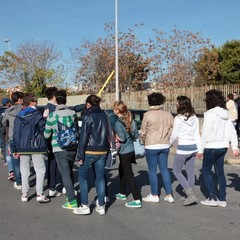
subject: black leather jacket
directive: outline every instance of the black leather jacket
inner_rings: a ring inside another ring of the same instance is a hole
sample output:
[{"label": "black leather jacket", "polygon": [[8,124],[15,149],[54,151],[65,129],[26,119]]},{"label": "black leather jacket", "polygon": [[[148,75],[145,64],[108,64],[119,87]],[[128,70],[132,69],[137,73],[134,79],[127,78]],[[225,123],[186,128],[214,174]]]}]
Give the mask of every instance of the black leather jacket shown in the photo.
[{"label": "black leather jacket", "polygon": [[93,106],[87,110],[86,111],[83,116],[82,126],[81,127],[80,134],[80,138],[78,151],[77,160],[83,160],[84,162],[85,156],[85,151],[101,152],[108,151],[109,149],[108,132],[108,125],[107,116],[105,112],[100,107],[96,106]]}]

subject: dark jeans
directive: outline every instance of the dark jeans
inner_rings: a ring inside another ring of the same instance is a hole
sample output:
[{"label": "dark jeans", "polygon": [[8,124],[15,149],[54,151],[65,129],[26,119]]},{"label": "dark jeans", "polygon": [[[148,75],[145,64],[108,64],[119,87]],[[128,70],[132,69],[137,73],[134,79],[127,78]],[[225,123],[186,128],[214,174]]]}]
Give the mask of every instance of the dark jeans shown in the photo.
[{"label": "dark jeans", "polygon": [[[227,151],[227,149],[226,148],[223,148],[219,149],[204,149],[203,166],[202,164],[203,175],[208,192],[208,197],[211,199],[217,200],[217,196],[221,202],[226,200],[226,179],[224,173],[224,158]],[[216,175],[217,175],[219,186],[219,193],[218,197],[216,194],[215,187],[211,170],[214,165]]]},{"label": "dark jeans", "polygon": [[58,168],[62,177],[63,184],[66,189],[66,194],[69,202],[74,201],[72,200],[76,199],[74,191],[73,169],[73,168],[76,155],[76,151],[62,151],[60,152],[56,152],[54,153],[56,160]]},{"label": "dark jeans", "polygon": [[14,158],[12,153],[13,151],[13,141],[10,141],[10,148],[12,161],[13,169],[15,177],[15,182],[16,180],[17,185],[22,185],[21,177],[20,168],[20,158]]},{"label": "dark jeans", "polygon": [[47,168],[48,172],[48,186],[50,190],[55,190],[56,186],[56,179],[57,169],[57,165],[55,157],[53,152],[49,152],[48,155],[48,170]]},{"label": "dark jeans", "polygon": [[127,183],[133,195],[133,199],[136,200],[140,200],[140,193],[137,187],[136,181],[135,181],[133,172],[132,167],[132,162],[134,158],[135,160],[135,154],[134,152],[130,152],[130,153],[123,154],[119,154],[120,162],[118,170],[119,171],[120,183],[120,193],[126,195],[126,191]]}]

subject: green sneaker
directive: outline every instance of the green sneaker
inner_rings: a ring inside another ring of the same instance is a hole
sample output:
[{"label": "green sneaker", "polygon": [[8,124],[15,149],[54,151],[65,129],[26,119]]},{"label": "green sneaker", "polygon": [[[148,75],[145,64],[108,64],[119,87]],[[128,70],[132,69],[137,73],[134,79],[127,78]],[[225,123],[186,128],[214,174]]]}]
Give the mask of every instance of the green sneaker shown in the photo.
[{"label": "green sneaker", "polygon": [[125,206],[131,208],[141,208],[142,206],[142,205],[141,201],[137,202],[135,201],[131,201],[133,202],[126,203]]},{"label": "green sneaker", "polygon": [[126,200],[127,199],[126,195],[119,193],[115,195],[115,198],[121,200]]},{"label": "green sneaker", "polygon": [[73,210],[73,209],[77,209],[78,207],[77,200],[74,200],[70,202],[67,201],[65,204],[62,205],[63,208]]}]

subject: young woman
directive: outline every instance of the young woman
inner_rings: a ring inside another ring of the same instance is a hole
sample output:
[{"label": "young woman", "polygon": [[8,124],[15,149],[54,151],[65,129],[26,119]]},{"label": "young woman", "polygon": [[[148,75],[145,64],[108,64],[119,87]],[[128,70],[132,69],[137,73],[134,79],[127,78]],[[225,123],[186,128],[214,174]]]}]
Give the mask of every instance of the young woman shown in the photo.
[{"label": "young woman", "polygon": [[151,193],[147,197],[143,198],[143,201],[148,202],[159,202],[159,190],[157,174],[157,166],[158,166],[162,175],[164,187],[166,192],[166,197],[165,195],[164,200],[172,204],[174,201],[172,194],[171,179],[168,167],[169,141],[170,136],[172,131],[173,123],[173,116],[168,112],[163,110],[162,106],[164,103],[166,98],[160,93],[155,93],[155,92],[148,95],[149,110],[144,115],[141,127],[141,138],[145,145],[147,162],[149,174],[149,179],[151,187]]},{"label": "young woman", "polygon": [[[208,198],[200,203],[207,206],[218,206],[225,207],[227,206],[226,197],[226,179],[224,173],[224,158],[226,153],[229,146],[229,142],[231,142],[233,153],[235,157],[239,155],[237,134],[230,117],[229,112],[226,108],[225,101],[224,97],[220,91],[216,90],[211,90],[206,93],[206,104],[207,112],[205,112],[201,138],[202,142],[202,146],[204,150],[203,157],[203,162],[202,169],[203,175],[207,189],[208,193]],[[213,166],[217,175],[219,186],[219,193],[217,197],[216,193],[211,170]]]},{"label": "young woman", "polygon": [[[199,131],[199,121],[195,114],[194,108],[192,106],[191,101],[188,97],[184,96],[177,96],[177,115],[174,120],[174,124],[172,134],[169,142],[172,146],[176,140],[178,140],[178,144],[174,161],[173,168],[173,172],[175,176],[181,185],[187,197],[182,204],[185,206],[190,205],[196,202],[197,199],[193,191],[195,180],[194,169],[196,154],[198,153],[200,158],[202,154],[201,141]],[[182,170],[184,166],[187,174],[187,178],[182,174]]]},{"label": "young woman", "polygon": [[132,120],[132,114],[128,110],[126,105],[121,101],[119,101],[114,103],[114,112],[118,118],[115,123],[115,132],[117,136],[120,143],[120,149],[119,154],[120,162],[118,170],[119,170],[120,184],[120,192],[115,195],[116,199],[123,200],[127,199],[126,193],[126,189],[127,183],[133,195],[134,200],[125,204],[126,207],[135,208],[141,208],[142,204],[140,200],[140,193],[137,187],[134,177],[132,169],[132,162],[135,162],[135,158],[134,147],[131,135],[132,134],[134,138],[138,138],[138,132],[136,122]]},{"label": "young woman", "polygon": [[84,114],[82,124],[80,135],[80,141],[78,151],[77,160],[79,160],[80,167],[79,168],[78,175],[80,188],[81,202],[81,206],[73,211],[74,214],[78,214],[83,215],[90,214],[90,209],[88,203],[88,183],[87,178],[89,170],[91,166],[93,167],[96,175],[95,183],[97,191],[97,198],[96,211],[101,215],[105,215],[105,204],[104,199],[106,191],[106,187],[104,175],[105,164],[109,147],[108,136],[107,129],[108,131],[107,122],[107,116],[105,112],[100,108],[100,104],[101,98],[95,95],[89,95],[86,100],[86,106],[87,110]]}]

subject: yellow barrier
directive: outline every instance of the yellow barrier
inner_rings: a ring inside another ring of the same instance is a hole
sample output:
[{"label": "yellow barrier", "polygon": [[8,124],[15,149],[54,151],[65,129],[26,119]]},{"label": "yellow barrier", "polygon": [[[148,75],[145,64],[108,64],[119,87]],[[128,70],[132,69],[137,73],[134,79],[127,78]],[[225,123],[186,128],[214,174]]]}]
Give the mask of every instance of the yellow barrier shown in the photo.
[{"label": "yellow barrier", "polygon": [[102,87],[97,95],[100,96],[103,90],[107,84],[109,82],[115,71],[113,70],[112,72],[107,79]]}]

